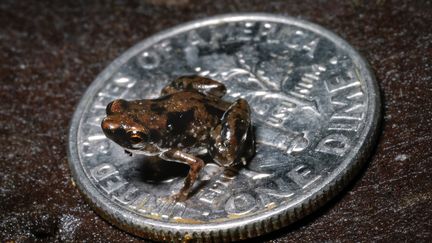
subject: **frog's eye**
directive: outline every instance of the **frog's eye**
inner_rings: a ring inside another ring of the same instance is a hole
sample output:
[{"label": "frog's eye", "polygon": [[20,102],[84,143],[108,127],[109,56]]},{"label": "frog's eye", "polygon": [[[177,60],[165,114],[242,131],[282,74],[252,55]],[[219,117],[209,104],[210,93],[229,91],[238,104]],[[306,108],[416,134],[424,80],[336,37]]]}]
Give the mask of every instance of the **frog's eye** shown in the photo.
[{"label": "frog's eye", "polygon": [[145,141],[146,135],[144,133],[136,131],[131,131],[129,132],[128,133],[129,139],[132,144],[137,144]]},{"label": "frog's eye", "polygon": [[131,143],[134,144],[140,143],[142,140],[142,138],[137,136],[134,136],[130,138]]}]

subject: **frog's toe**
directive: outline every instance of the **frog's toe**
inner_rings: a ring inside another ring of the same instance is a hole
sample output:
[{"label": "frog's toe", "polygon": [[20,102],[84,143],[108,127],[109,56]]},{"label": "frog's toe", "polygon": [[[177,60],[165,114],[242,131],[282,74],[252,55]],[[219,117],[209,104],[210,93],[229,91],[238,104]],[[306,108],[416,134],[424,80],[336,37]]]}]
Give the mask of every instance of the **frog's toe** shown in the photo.
[{"label": "frog's toe", "polygon": [[187,197],[188,199],[188,194],[180,192],[170,196],[168,200],[174,202],[182,202],[186,201]]},{"label": "frog's toe", "polygon": [[217,81],[204,77],[196,76],[195,74],[191,76],[186,76],[180,77],[173,81],[162,89],[161,94],[166,95],[174,93],[181,91],[191,91],[193,90],[201,93],[207,95],[212,95],[218,97],[222,97],[226,92],[226,87],[221,83]]},{"label": "frog's toe", "polygon": [[225,166],[230,166],[239,160],[240,163],[247,164],[247,155],[242,161],[240,157],[244,155],[244,150],[251,148],[244,148],[249,144],[247,138],[252,136],[248,136],[251,132],[250,108],[246,100],[242,99],[238,99],[232,104],[224,114],[221,120],[221,124],[216,127],[212,132],[213,143],[209,152],[216,162]]}]

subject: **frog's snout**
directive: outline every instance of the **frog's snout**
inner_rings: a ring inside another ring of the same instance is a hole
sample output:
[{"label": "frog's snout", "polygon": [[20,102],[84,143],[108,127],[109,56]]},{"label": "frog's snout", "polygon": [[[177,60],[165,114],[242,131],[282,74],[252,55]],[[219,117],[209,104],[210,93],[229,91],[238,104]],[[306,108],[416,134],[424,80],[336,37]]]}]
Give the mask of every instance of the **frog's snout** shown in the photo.
[{"label": "frog's snout", "polygon": [[115,116],[114,117],[110,116],[107,116],[102,120],[101,127],[105,135],[110,139],[117,142],[117,140],[121,139],[123,134],[121,126],[121,124]]},{"label": "frog's snout", "polygon": [[110,139],[119,144],[123,144],[125,140],[125,133],[123,128],[122,130],[121,124],[116,116],[107,116],[102,120],[101,127],[106,137]]},{"label": "frog's snout", "polygon": [[127,110],[128,106],[128,102],[126,100],[120,99],[116,99],[108,104],[106,108],[106,113],[107,115],[111,115],[117,113],[121,113]]},{"label": "frog's snout", "polygon": [[118,129],[120,128],[120,124],[114,119],[113,118],[108,116],[103,119],[101,125],[102,128],[105,133],[108,132],[113,132]]}]

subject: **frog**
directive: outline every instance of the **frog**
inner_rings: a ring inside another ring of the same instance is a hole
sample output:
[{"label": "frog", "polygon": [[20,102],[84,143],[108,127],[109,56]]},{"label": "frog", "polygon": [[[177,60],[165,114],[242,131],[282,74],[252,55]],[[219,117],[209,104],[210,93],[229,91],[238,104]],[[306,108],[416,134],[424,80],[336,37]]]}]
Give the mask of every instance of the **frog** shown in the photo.
[{"label": "frog", "polygon": [[[159,97],[152,99],[131,100],[117,99],[109,103],[106,108],[106,117],[102,120],[101,127],[106,137],[123,147],[127,154],[143,154],[147,156],[156,156],[163,160],[181,163],[189,165],[189,171],[180,190],[171,197],[177,201],[185,201],[188,197],[195,182],[200,172],[206,163],[214,163],[225,169],[232,170],[248,164],[255,152],[255,140],[251,118],[251,110],[247,101],[241,97],[231,102],[221,99],[227,93],[227,89],[223,83],[209,78],[195,75],[178,77],[162,88]],[[210,161],[203,159],[210,156]]]}]

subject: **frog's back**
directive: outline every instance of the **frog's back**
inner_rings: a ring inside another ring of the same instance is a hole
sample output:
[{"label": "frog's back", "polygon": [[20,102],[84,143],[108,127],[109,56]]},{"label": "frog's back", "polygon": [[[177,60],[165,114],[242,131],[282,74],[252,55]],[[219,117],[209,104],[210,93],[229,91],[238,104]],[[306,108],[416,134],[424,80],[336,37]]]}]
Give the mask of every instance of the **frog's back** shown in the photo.
[{"label": "frog's back", "polygon": [[224,113],[231,104],[217,97],[204,95],[198,92],[190,91],[183,91],[161,97],[152,101],[150,107],[152,112],[159,113],[164,119],[164,125],[166,136],[171,138],[174,143],[181,143],[185,145],[195,142],[196,143],[207,143],[208,136],[211,130],[219,124]]},{"label": "frog's back", "polygon": [[196,119],[216,118],[220,119],[227,108],[229,107],[230,103],[223,100],[217,97],[211,96],[207,96],[198,92],[190,91],[184,91],[168,95],[155,100],[154,108],[162,107],[166,110],[167,114],[171,112],[186,112],[192,110],[194,111]]}]

